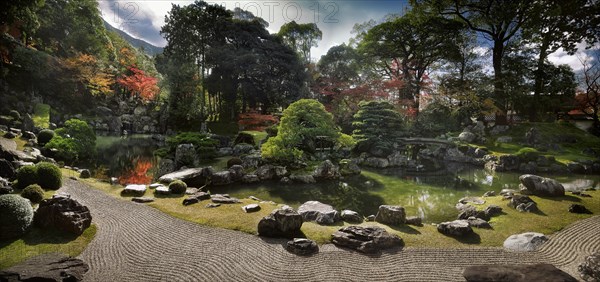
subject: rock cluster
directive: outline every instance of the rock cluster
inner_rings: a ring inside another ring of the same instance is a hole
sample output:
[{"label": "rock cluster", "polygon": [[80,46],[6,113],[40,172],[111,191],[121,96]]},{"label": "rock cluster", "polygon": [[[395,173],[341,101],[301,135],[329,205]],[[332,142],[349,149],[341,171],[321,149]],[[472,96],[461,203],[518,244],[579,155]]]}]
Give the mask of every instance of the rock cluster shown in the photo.
[{"label": "rock cluster", "polygon": [[80,235],[90,226],[92,219],[89,209],[70,197],[69,195],[61,194],[57,194],[50,199],[46,199],[41,202],[34,216],[34,225],[44,228],[51,227],[61,231],[68,232],[76,235]]},{"label": "rock cluster", "polygon": [[403,242],[401,238],[395,235],[389,233],[383,228],[374,226],[370,227],[356,226],[347,226],[349,227],[344,227],[332,234],[332,242],[338,246],[350,248],[365,253],[375,253],[386,249],[403,246]]},{"label": "rock cluster", "polygon": [[260,236],[271,237],[280,237],[291,238],[300,233],[300,229],[303,223],[303,217],[287,205],[283,207],[275,210],[269,215],[261,219],[258,224],[258,233]]}]

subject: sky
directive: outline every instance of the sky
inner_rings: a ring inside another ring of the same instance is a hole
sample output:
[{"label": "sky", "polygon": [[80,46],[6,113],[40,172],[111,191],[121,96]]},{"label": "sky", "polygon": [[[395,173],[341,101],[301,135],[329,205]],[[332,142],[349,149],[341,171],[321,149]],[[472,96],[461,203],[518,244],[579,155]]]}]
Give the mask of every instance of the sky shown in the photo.
[{"label": "sky", "polygon": [[[330,47],[345,43],[353,36],[351,32],[354,25],[371,20],[381,21],[388,14],[403,14],[409,5],[407,0],[314,0],[278,1],[273,0],[257,1],[244,1],[221,0],[205,2],[221,5],[230,10],[237,7],[249,11],[269,22],[268,30],[272,33],[276,33],[282,25],[293,20],[299,23],[316,23],[323,35],[319,45],[311,50],[312,61],[318,61],[321,56],[325,54]],[[156,46],[164,47],[166,42],[159,32],[164,23],[164,19],[173,4],[184,6],[194,1],[149,0],[143,1],[113,0],[97,0],[103,17],[109,24],[122,30],[136,38],[142,39]],[[560,50],[550,55],[549,60],[556,64],[569,64],[576,72],[582,68],[577,56],[570,56]],[[583,52],[579,56],[586,56]]]}]

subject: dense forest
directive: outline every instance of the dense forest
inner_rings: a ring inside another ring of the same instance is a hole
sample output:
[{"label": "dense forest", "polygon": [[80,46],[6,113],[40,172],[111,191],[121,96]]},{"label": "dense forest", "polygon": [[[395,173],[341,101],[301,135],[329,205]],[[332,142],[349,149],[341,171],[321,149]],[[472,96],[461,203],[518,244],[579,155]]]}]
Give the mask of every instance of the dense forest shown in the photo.
[{"label": "dense forest", "polygon": [[[97,117],[96,129],[164,132],[168,130],[206,130],[205,123],[267,124],[291,103],[302,98],[313,98],[323,103],[344,133],[351,133],[353,116],[362,100],[385,100],[392,103],[415,135],[434,136],[454,130],[474,119],[486,119],[501,124],[514,120],[550,121],[574,112],[595,121],[592,131],[599,132],[598,112],[600,105],[598,82],[600,75],[598,41],[600,8],[596,1],[580,0],[515,1],[413,0],[407,12],[355,25],[350,42],[331,47],[317,62],[311,60],[311,49],[317,45],[324,35],[315,23],[287,22],[274,34],[269,33],[267,21],[239,8],[233,11],[201,1],[185,6],[173,5],[160,32],[167,42],[165,50],[133,47],[144,46],[103,23],[96,0],[29,0],[3,2],[0,23],[2,28],[1,55],[2,111],[18,110],[32,113],[30,101],[51,104],[51,120],[57,124],[76,114],[92,120]],[[567,65],[554,65],[547,58],[559,49],[574,55],[582,45],[587,47],[580,59],[584,68],[576,73]],[[120,116],[118,120],[98,119],[106,109],[120,114],[147,113],[157,126],[144,128],[134,118]]]}]

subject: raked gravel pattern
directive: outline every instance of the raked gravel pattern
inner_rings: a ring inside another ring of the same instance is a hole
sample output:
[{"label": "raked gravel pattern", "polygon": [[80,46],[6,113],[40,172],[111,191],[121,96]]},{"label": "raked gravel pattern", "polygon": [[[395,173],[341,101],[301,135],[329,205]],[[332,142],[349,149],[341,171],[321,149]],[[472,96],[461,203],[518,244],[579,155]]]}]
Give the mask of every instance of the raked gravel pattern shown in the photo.
[{"label": "raked gravel pattern", "polygon": [[127,201],[113,197],[77,181],[66,179],[60,191],[68,193],[83,204],[89,207],[98,230],[96,236],[80,256],[91,267],[85,277],[87,281],[304,281],[465,281],[461,274],[466,266],[481,264],[530,264],[543,262],[550,263],[578,278],[577,265],[588,255],[600,249],[600,215],[580,221],[551,236],[549,241],[537,252],[517,253],[498,248],[440,249],[407,247],[395,252],[371,256],[339,248],[331,244],[322,245],[319,253],[310,257],[301,257],[288,253],[283,246],[286,240],[268,239],[236,231],[207,227],[175,218],[148,206]]}]

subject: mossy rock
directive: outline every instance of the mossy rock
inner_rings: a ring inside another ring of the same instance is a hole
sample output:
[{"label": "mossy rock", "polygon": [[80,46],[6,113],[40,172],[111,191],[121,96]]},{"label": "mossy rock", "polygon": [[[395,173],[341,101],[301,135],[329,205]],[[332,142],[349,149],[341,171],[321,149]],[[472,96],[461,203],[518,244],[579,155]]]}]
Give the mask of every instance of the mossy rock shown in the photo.
[{"label": "mossy rock", "polygon": [[169,184],[169,191],[173,194],[181,194],[185,193],[187,188],[187,184],[184,182],[180,180],[175,180]]}]

